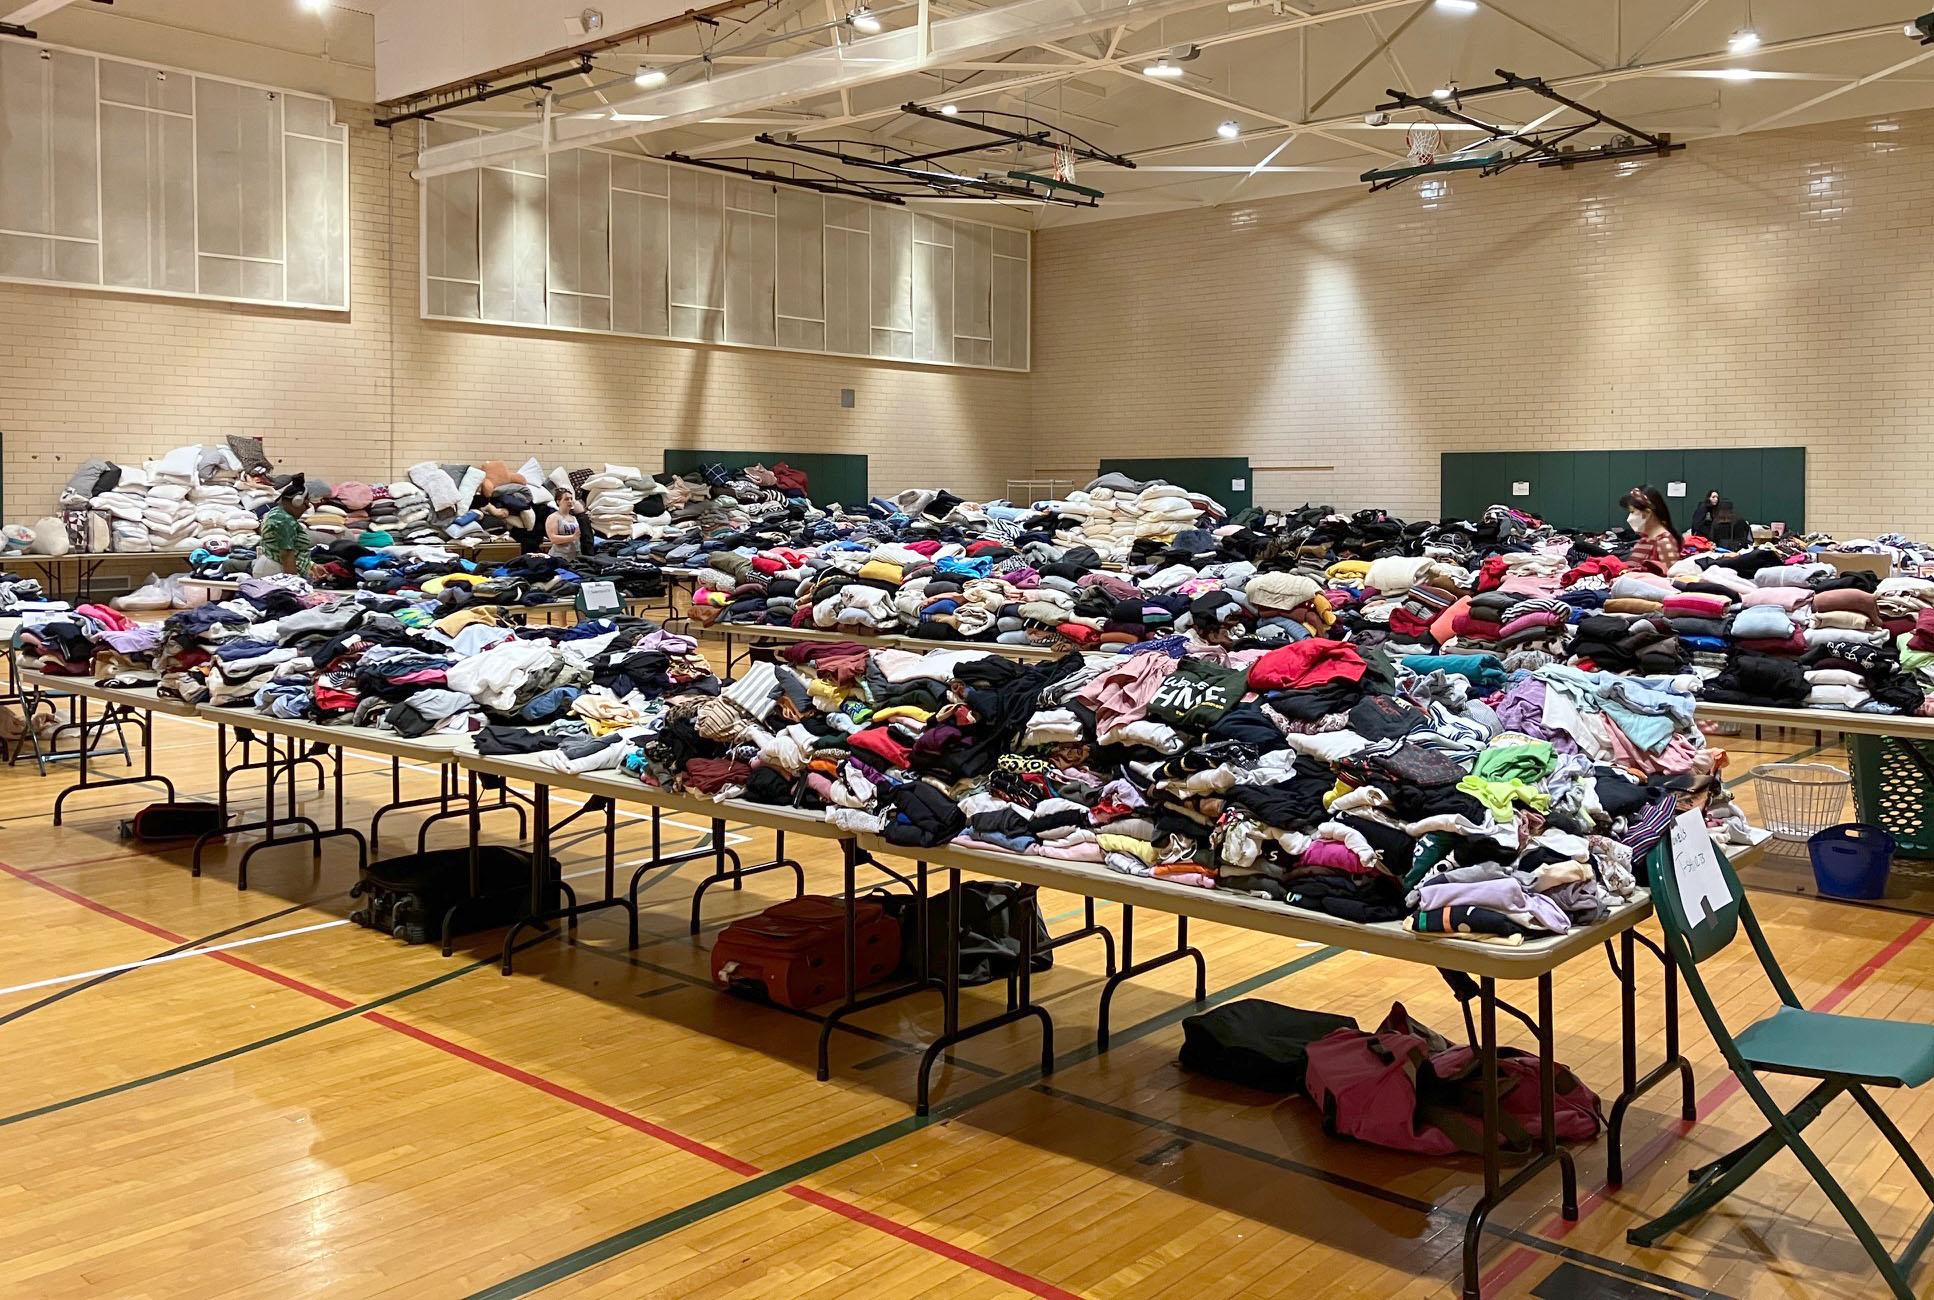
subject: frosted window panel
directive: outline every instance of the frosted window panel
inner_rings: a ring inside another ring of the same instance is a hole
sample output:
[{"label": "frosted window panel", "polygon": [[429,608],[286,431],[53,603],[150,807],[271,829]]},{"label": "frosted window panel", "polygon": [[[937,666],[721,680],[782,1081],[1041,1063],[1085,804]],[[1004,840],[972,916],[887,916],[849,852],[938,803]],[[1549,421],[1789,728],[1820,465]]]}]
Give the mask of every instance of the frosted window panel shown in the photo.
[{"label": "frosted window panel", "polygon": [[954,242],[952,223],[945,219],[932,217],[921,214],[914,214],[913,238],[918,242],[946,246],[952,246]]},{"label": "frosted window panel", "polygon": [[480,273],[479,230],[480,172],[465,172],[432,178],[425,184],[424,207],[426,258],[426,274],[436,277],[476,281]]},{"label": "frosted window panel", "polygon": [[99,62],[100,98],[108,103],[155,108],[177,114],[192,115],[194,111],[194,78],[186,74],[171,73],[157,68],[104,59]]},{"label": "frosted window panel", "polygon": [[547,324],[546,281],[546,180],[540,177],[491,169],[483,171],[480,212],[482,285],[480,299],[484,319],[516,323]]},{"label": "frosted window panel", "polygon": [[676,338],[704,342],[724,342],[724,312],[720,310],[688,307],[673,305],[670,310],[670,334]]},{"label": "frosted window panel", "polygon": [[909,331],[913,328],[912,295],[912,215],[900,209],[878,208],[873,213],[871,292],[871,324],[876,330]]},{"label": "frosted window panel", "polygon": [[111,286],[192,294],[196,291],[195,208],[193,179],[193,123],[188,119],[103,102],[100,111],[102,209],[104,217],[102,281]]},{"label": "frosted window panel", "polygon": [[477,285],[446,281],[432,280],[427,282],[429,314],[435,316],[474,320],[480,317],[479,289]]},{"label": "frosted window panel", "polygon": [[726,278],[725,328],[728,341],[742,344],[772,346],[775,340],[774,304],[775,300],[776,218],[742,210],[727,211],[727,239],[726,262],[732,271]]},{"label": "frosted window panel", "polygon": [[927,243],[916,243],[914,249],[913,301],[914,305],[913,355],[917,360],[945,363],[952,362],[953,274],[954,249]]},{"label": "frosted window panel", "polygon": [[[676,168],[670,178],[669,295],[673,307],[723,308],[724,302],[724,250],[722,184],[719,177]],[[678,337],[690,337],[673,329]]]},{"label": "frosted window panel", "polygon": [[992,364],[993,343],[988,339],[956,336],[953,342],[953,362],[959,365],[988,366]]},{"label": "frosted window panel", "polygon": [[1027,262],[1007,257],[995,257],[993,261],[992,302],[993,334],[992,365],[1013,369],[1025,369],[1028,364],[1029,292],[1029,266]]},{"label": "frosted window panel", "polygon": [[642,159],[614,155],[611,159],[612,174],[611,181],[613,187],[650,195],[666,196],[669,192],[669,168],[662,164]]},{"label": "frosted window panel", "polygon": [[328,101],[296,95],[283,95],[285,131],[311,136],[332,138],[332,110]]},{"label": "frosted window panel", "polygon": [[779,194],[778,211],[778,268],[776,308],[779,315],[811,320],[824,318],[823,281],[824,205],[819,194],[793,191]]},{"label": "frosted window panel", "polygon": [[728,180],[726,190],[726,207],[769,215],[775,215],[776,193],[773,185],[751,181]]},{"label": "frosted window panel", "polygon": [[875,329],[871,331],[870,350],[873,357],[894,359],[912,359],[914,355],[914,336],[912,332]]},{"label": "frosted window panel", "polygon": [[[38,46],[0,41],[0,228],[24,233],[84,239],[98,239],[95,67],[93,59],[57,50],[42,60]],[[72,268],[74,254],[49,252],[49,278],[74,279],[53,273],[56,260]]]},{"label": "frosted window panel", "polygon": [[870,354],[869,252],[870,236],[841,227],[828,227],[825,233],[824,270],[826,329],[826,347],[828,351],[862,356]]},{"label": "frosted window panel", "polygon": [[958,337],[991,340],[992,228],[969,223],[961,223],[957,226],[954,271],[954,310],[953,331]]},{"label": "frosted window panel", "polygon": [[778,347],[813,352],[828,351],[826,343],[827,327],[822,321],[809,321],[780,316],[776,323],[776,340]]},{"label": "frosted window panel", "polygon": [[995,254],[1005,256],[1026,259],[1029,255],[1029,235],[1027,231],[1000,227],[988,227],[992,241],[992,247]]},{"label": "frosted window panel", "polygon": [[581,149],[552,156],[548,189],[549,217],[550,287],[557,292],[597,295],[610,293],[609,230],[610,174],[609,155]]},{"label": "frosted window panel", "polygon": [[873,205],[860,201],[829,196],[825,199],[826,225],[865,233],[871,230],[870,222]]},{"label": "frosted window panel", "polygon": [[283,299],[283,267],[278,263],[204,255],[199,260],[200,292],[212,296],[274,300]]},{"label": "frosted window panel", "polygon": [[558,292],[550,293],[549,310],[549,323],[555,326],[608,332],[611,328],[611,307],[609,299]]},{"label": "frosted window panel", "polygon": [[670,333],[667,297],[668,207],[667,199],[615,189],[612,194],[612,328],[622,332],[662,336]]},{"label": "frosted window panel", "polygon": [[196,78],[197,201],[199,212],[199,246],[201,253],[281,260],[283,253],[283,165],[280,96],[254,88]]},{"label": "frosted window panel", "polygon": [[287,136],[285,144],[289,156],[285,176],[288,241],[285,295],[289,302],[322,305],[346,302],[346,275],[342,195],[344,183],[345,151],[343,146],[301,136]]}]

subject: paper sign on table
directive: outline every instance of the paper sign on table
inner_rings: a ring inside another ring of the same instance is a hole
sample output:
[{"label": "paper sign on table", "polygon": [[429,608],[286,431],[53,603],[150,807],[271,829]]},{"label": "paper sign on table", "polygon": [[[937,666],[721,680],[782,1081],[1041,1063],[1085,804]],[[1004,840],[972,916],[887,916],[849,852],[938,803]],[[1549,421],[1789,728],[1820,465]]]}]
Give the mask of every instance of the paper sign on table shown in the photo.
[{"label": "paper sign on table", "polygon": [[1672,864],[1687,924],[1696,927],[1735,901],[1720,865],[1701,811],[1696,809],[1680,814],[1674,821],[1671,831],[1671,850]]}]

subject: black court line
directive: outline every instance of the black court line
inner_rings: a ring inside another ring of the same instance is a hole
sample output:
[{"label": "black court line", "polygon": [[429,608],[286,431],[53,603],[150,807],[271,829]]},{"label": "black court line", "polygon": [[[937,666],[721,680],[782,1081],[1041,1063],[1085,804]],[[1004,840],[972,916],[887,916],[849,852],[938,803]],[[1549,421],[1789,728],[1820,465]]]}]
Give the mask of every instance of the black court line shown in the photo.
[{"label": "black court line", "polygon": [[[470,1300],[510,1300],[570,1277],[679,1230],[865,1154],[929,1126],[949,1121],[977,1107],[1031,1085],[1042,1077],[1038,1063],[1013,1074],[1004,1076],[973,1092],[936,1104],[926,1117],[912,1115],[602,1239],[473,1294]],[[1195,1013],[1251,992],[1342,953],[1342,949],[1324,948],[1263,972],[1211,994],[1202,1005],[1190,1001],[1112,1034],[1115,1044],[1131,1042],[1168,1027]],[[1092,1044],[1057,1057],[1057,1070],[1092,1059],[1099,1053]]]},{"label": "black court line", "polygon": [[[1168,1136],[1178,1141],[1203,1145],[1424,1215],[1433,1230],[1461,1230],[1464,1216],[1437,1204],[1276,1153],[1264,1151],[1218,1135],[1138,1112],[1045,1083],[1036,1083],[1031,1090]],[[1694,1300],[1707,1300],[1719,1293],[1539,1237],[1532,1233],[1493,1222],[1488,1225],[1490,1232],[1542,1252],[1575,1261]]]},{"label": "black court line", "polygon": [[[56,1102],[49,1103],[0,1118],[0,1127],[5,1127],[125,1093],[155,1083],[178,1077],[270,1047],[401,1001],[500,962],[500,956],[491,955],[406,988],[251,1042],[144,1076]],[[518,946],[519,951],[541,941],[548,936],[540,936]]]},{"label": "black court line", "polygon": [[[347,890],[311,899],[185,942],[141,960],[149,962],[208,944],[225,937],[321,904],[349,897]],[[29,1004],[0,1015],[0,1027],[83,991],[97,987],[121,975],[146,968],[142,966],[129,966],[122,969],[110,970],[85,981],[69,986]]]}]

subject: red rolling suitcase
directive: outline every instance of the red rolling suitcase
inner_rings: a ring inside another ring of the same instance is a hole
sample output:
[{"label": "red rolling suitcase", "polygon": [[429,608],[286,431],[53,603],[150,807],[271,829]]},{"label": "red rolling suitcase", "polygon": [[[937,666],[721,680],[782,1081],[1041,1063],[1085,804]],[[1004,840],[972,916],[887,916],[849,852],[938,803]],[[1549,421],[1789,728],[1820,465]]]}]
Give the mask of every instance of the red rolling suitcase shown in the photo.
[{"label": "red rolling suitcase", "polygon": [[[809,895],[773,905],[758,915],[732,923],[721,932],[712,953],[713,980],[723,990],[764,997],[779,1005],[802,1010],[845,997],[843,950],[845,906],[840,898]],[[881,981],[900,963],[900,924],[875,901],[861,899],[854,904],[857,933],[857,981],[862,988]]]}]

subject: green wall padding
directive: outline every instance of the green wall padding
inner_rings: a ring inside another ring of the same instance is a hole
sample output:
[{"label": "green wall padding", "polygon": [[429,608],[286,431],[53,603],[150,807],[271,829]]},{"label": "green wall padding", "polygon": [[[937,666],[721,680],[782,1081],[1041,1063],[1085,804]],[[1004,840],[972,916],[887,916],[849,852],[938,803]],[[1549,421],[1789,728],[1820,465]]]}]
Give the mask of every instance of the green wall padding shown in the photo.
[{"label": "green wall padding", "polygon": [[808,494],[817,505],[835,502],[850,506],[862,505],[869,499],[868,480],[868,458],[864,455],[764,451],[668,449],[664,451],[663,467],[665,472],[683,474],[695,471],[707,464],[718,463],[733,471],[755,463],[770,467],[781,461],[804,472],[808,479]]},{"label": "green wall padding", "polygon": [[[1598,530],[1623,522],[1618,500],[1634,486],[1653,485],[1666,492],[1669,482],[1685,482],[1687,496],[1667,498],[1676,524],[1683,529],[1706,491],[1715,489],[1734,502],[1742,516],[1755,525],[1783,521],[1791,532],[1806,530],[1806,452],[1804,448],[1782,447],[1656,451],[1498,452],[1443,453],[1440,458],[1440,511],[1446,518],[1469,518],[1498,503],[1533,512],[1558,527]],[[1513,497],[1513,482],[1530,483],[1529,496]]]},{"label": "green wall padding", "polygon": [[1101,460],[1098,473],[1118,472],[1138,480],[1160,479],[1192,491],[1204,493],[1224,505],[1232,517],[1253,505],[1253,480],[1249,460],[1245,457],[1223,458],[1119,458]]}]

